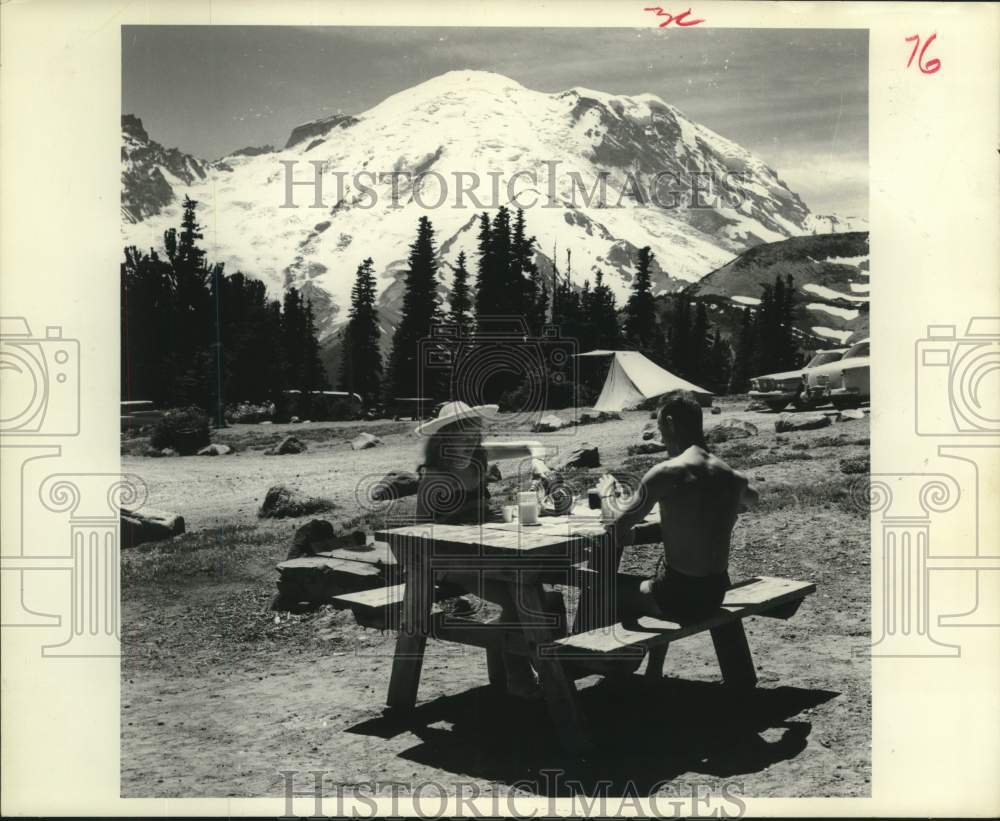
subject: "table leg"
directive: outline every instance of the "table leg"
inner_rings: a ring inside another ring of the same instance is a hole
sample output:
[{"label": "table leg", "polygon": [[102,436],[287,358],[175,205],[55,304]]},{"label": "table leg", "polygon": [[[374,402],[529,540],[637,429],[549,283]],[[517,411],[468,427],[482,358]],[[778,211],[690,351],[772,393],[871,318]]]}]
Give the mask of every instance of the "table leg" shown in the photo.
[{"label": "table leg", "polygon": [[398,548],[397,554],[405,570],[405,587],[401,618],[394,656],[387,700],[388,706],[395,711],[410,710],[415,706],[427,638],[430,631],[434,592],[433,574],[427,550],[421,546],[418,539],[410,538]]},{"label": "table leg", "polygon": [[756,685],[757,678],[742,621],[738,620],[710,629],[710,631],[725,684],[732,687],[751,688]]},{"label": "table leg", "polygon": [[549,713],[564,746],[574,752],[586,752],[592,747],[585,721],[578,702],[575,685],[558,659],[539,655],[536,649],[551,642],[556,636],[556,631],[551,627],[540,623],[544,609],[544,591],[540,582],[526,581],[519,585],[512,585],[511,591],[519,613],[522,629],[532,651],[532,659],[537,669]]},{"label": "table leg", "polygon": [[663,678],[663,673],[664,665],[669,645],[664,645],[651,648],[648,653],[647,666],[645,672],[646,678],[655,680]]}]

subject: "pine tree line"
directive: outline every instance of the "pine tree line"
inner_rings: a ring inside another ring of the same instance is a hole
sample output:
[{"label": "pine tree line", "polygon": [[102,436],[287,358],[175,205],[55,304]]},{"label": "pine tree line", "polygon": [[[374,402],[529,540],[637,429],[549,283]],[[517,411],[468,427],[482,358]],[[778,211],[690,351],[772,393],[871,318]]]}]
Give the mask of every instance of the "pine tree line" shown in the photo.
[{"label": "pine tree line", "polygon": [[185,197],[180,231],[171,227],[164,235],[165,258],[152,248],[147,254],[132,246],[125,248],[121,271],[121,390],[123,399],[151,399],[158,407],[198,406],[214,414],[219,423],[225,403],[279,401],[285,389],[308,391],[328,388],[319,354],[319,343],[312,306],[296,288],[288,289],[282,303],[267,298],[264,284],[239,272],[225,277],[223,263],[211,264],[197,242],[203,238],[196,217],[197,202]]},{"label": "pine tree line", "polygon": [[755,311],[749,308],[744,308],[741,328],[737,340],[730,388],[732,392],[744,392],[748,390],[750,377],[764,374],[793,370],[803,365],[803,358],[794,334],[794,279],[790,274],[783,278],[779,274],[772,284],[763,284],[760,303]]}]

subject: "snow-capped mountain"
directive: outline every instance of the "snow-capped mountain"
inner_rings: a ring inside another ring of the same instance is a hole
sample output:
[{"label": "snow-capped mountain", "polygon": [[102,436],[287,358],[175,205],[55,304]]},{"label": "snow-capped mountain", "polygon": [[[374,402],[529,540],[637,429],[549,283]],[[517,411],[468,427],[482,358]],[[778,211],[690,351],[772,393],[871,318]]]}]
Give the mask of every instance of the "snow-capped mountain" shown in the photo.
[{"label": "snow-capped mountain", "polygon": [[174,148],[168,149],[150,139],[139,119],[132,115],[123,115],[122,120],[122,216],[124,224],[133,224],[158,215],[177,202],[177,191],[187,189],[194,184],[205,180],[210,165]]},{"label": "snow-capped mountain", "polygon": [[[553,256],[565,274],[567,252],[571,252],[573,281],[580,284],[601,269],[620,302],[628,297],[638,248],[650,244],[656,256],[655,289],[666,293],[698,279],[754,245],[812,232],[817,228],[808,208],[763,161],[653,95],[617,96],[581,88],[555,93],[537,92],[501,75],[474,71],[450,72],[394,95],[364,113],[328,117],[295,127],[283,149],[245,149],[207,163],[151,141],[135,117],[123,118],[123,205],[125,242],[143,247],[159,247],[165,229],[178,224],[184,195],[200,202],[199,219],[212,243],[210,258],[264,280],[275,295],[290,285],[306,290],[329,333],[345,318],[355,271],[365,257],[375,258],[384,328],[391,329],[398,314],[407,254],[420,216],[430,216],[436,232],[444,291],[450,286],[450,267],[463,249],[474,269],[478,213],[506,204],[512,193],[525,205],[528,230],[538,238],[539,265],[550,272]],[[286,208],[286,168],[291,161],[294,182],[313,182],[317,162],[323,181],[322,208],[314,208],[314,189],[300,184],[293,188],[294,207]],[[598,191],[602,177],[607,185],[603,203],[586,203],[586,192]],[[699,208],[689,208],[692,186],[704,189]],[[416,191],[411,178],[391,173],[427,174]],[[448,193],[440,207],[432,207],[440,198],[442,181]],[[384,177],[353,179],[361,171]]]}]

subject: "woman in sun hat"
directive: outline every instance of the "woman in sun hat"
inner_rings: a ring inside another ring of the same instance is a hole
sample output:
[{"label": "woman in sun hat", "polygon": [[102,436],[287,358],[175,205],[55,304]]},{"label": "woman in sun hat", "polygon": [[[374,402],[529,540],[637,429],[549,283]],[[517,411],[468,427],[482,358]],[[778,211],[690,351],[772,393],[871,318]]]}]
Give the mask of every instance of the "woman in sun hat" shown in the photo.
[{"label": "woman in sun hat", "polygon": [[417,516],[420,520],[447,523],[481,522],[489,517],[487,478],[490,460],[523,457],[542,457],[547,451],[540,442],[483,442],[483,430],[498,419],[498,405],[471,406],[461,401],[451,401],[442,405],[436,417],[417,426],[414,433],[423,438],[423,459],[418,469]]},{"label": "woman in sun hat", "polygon": [[[484,442],[483,432],[498,416],[498,405],[470,406],[462,401],[450,401],[441,406],[436,417],[417,426],[414,433],[423,438],[423,458],[418,470],[416,512],[418,520],[445,523],[477,523],[491,518],[487,481],[489,460],[498,458],[543,457],[547,450],[538,441],[518,442]],[[504,653],[508,693],[523,698],[536,699],[540,694],[530,662],[524,657]],[[487,584],[483,593],[502,608],[502,621],[517,620],[516,607],[506,587]],[[479,590],[481,581],[477,575],[451,572],[441,578],[442,583],[451,583],[463,590]],[[458,599],[456,612],[469,613],[481,609],[481,603],[475,594],[465,593]]]}]

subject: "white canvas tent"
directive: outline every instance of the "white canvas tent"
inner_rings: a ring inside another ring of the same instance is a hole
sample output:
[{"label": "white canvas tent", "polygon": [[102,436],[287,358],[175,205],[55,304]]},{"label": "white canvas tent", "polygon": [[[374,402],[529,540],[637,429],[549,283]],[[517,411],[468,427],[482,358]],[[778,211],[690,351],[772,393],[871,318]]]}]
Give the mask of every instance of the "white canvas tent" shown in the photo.
[{"label": "white canvas tent", "polygon": [[594,350],[577,356],[588,357],[611,357],[612,361],[601,393],[594,406],[594,410],[615,411],[637,407],[643,402],[673,390],[685,390],[711,397],[711,392],[678,377],[657,365],[637,351]]}]

